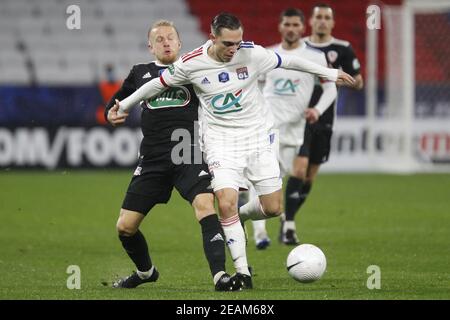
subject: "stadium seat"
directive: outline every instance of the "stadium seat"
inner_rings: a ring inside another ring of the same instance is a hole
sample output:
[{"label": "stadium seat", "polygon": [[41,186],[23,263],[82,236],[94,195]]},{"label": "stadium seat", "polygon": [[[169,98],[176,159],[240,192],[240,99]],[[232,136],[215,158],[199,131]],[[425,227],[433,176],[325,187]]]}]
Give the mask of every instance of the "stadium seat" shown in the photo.
[{"label": "stadium seat", "polygon": [[1,51],[0,58],[0,83],[17,84],[29,84],[30,78],[28,71],[26,67],[24,57],[14,52]]},{"label": "stadium seat", "polygon": [[[75,2],[68,0],[49,0],[43,1],[21,0],[2,0],[0,7],[0,47],[23,57],[30,56],[35,65],[38,83],[69,84],[72,80],[76,83],[90,83],[104,73],[104,66],[109,63],[115,64],[118,77],[126,76],[133,64],[140,62],[148,62],[153,59],[148,52],[146,35],[150,24],[161,18],[175,21],[181,33],[184,52],[191,50],[203,43],[206,37],[201,34],[198,20],[190,14],[189,7],[184,0],[172,0],[169,7],[166,0],[136,0],[131,2],[116,0],[105,1],[83,0]],[[68,30],[66,26],[67,7],[73,4],[79,5],[82,11],[81,30]],[[5,64],[0,77],[0,83],[6,84],[10,82],[28,82],[27,68],[23,62],[17,76],[13,76],[9,66]],[[17,51],[19,43],[24,43],[24,52]],[[110,19],[121,15],[124,19]],[[72,65],[76,60],[78,67]]]}]

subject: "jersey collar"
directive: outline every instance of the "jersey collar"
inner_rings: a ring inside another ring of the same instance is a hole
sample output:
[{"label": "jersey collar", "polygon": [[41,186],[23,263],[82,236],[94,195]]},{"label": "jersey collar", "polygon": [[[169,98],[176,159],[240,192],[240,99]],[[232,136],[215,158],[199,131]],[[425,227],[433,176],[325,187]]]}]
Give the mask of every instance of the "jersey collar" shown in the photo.
[{"label": "jersey collar", "polygon": [[326,47],[332,44],[335,40],[335,39],[333,36],[328,42],[322,43],[318,43],[312,42],[310,37],[309,35],[306,39],[305,37],[305,41],[309,42],[312,46],[317,47]]},{"label": "jersey collar", "polygon": [[278,47],[280,51],[287,52],[293,52],[298,50],[302,50],[306,48],[307,45],[305,41],[303,40],[305,39],[300,39],[299,41],[301,42],[299,47],[295,48],[296,49],[287,50],[282,47],[282,43],[279,43]]},{"label": "jersey collar", "polygon": [[159,67],[166,67],[166,69],[169,65],[164,64],[160,63],[159,64],[156,60],[152,62],[154,63],[154,64]]}]

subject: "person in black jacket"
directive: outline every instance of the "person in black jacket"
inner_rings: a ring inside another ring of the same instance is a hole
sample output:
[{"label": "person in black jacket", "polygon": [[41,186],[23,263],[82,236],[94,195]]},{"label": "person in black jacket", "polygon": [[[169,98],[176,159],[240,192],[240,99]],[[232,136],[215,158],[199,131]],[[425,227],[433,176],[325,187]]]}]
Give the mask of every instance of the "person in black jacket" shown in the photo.
[{"label": "person in black jacket", "polygon": [[[137,271],[113,284],[116,288],[133,288],[143,283],[157,281],[159,274],[150,257],[146,241],[139,228],[142,221],[155,204],[168,202],[174,187],[178,190],[182,197],[191,203],[202,229],[204,252],[209,264],[216,291],[232,291],[242,289],[239,281],[225,272],[225,244],[223,231],[214,207],[214,196],[211,186],[211,176],[202,156],[193,161],[196,154],[201,153],[194,129],[194,123],[198,118],[199,102],[191,84],[170,88],[154,98],[141,102],[142,112],[141,122],[143,137],[140,147],[139,162],[130,183],[124,199],[117,224],[117,230],[123,247],[136,266]],[[148,32],[149,50],[157,59],[151,63],[134,65],[119,91],[113,97],[105,109],[105,116],[108,122],[115,126],[123,124],[128,114],[118,115],[118,107],[114,106],[117,101],[126,98],[145,83],[158,76],[172,63],[176,61],[181,45],[178,32],[172,22],[163,20],[155,23]],[[177,132],[182,136],[190,136],[191,156],[182,155],[183,162],[178,158],[174,159],[178,154],[172,150],[181,142],[172,140],[173,135],[178,136]]]}]

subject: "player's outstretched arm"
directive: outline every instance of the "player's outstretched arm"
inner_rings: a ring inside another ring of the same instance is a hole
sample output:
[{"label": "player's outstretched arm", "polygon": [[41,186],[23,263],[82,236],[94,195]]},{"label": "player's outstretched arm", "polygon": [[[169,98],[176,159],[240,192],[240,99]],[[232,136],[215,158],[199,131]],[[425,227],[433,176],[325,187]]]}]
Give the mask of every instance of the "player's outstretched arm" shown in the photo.
[{"label": "player's outstretched arm", "polygon": [[155,78],[142,86],[132,94],[125,99],[119,102],[118,115],[123,115],[124,113],[128,113],[131,108],[138,103],[143,100],[148,99],[160,93],[165,90],[164,86],[161,82],[160,78]]},{"label": "player's outstretched arm", "polygon": [[354,79],[349,75],[341,70],[328,68],[302,58],[292,55],[281,55],[280,53],[281,63],[280,67],[287,69],[291,69],[311,73],[335,82],[339,84],[348,84],[352,85],[354,83]]},{"label": "player's outstretched arm", "polygon": [[286,69],[290,69],[309,73],[314,74],[320,77],[336,82],[338,78],[338,69],[331,69],[297,56],[280,54],[281,62],[280,67]]}]

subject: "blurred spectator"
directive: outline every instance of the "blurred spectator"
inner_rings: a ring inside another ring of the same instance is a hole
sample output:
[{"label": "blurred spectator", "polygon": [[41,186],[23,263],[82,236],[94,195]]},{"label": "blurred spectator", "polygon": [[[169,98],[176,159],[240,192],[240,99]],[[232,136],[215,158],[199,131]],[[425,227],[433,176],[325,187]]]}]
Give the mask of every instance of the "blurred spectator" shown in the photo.
[{"label": "blurred spectator", "polygon": [[102,104],[97,107],[96,114],[96,120],[98,124],[106,125],[107,123],[104,117],[104,110],[106,105],[110,100],[115,93],[120,89],[122,82],[116,79],[114,66],[111,64],[105,64],[105,78],[99,82],[99,89],[102,99]]}]

